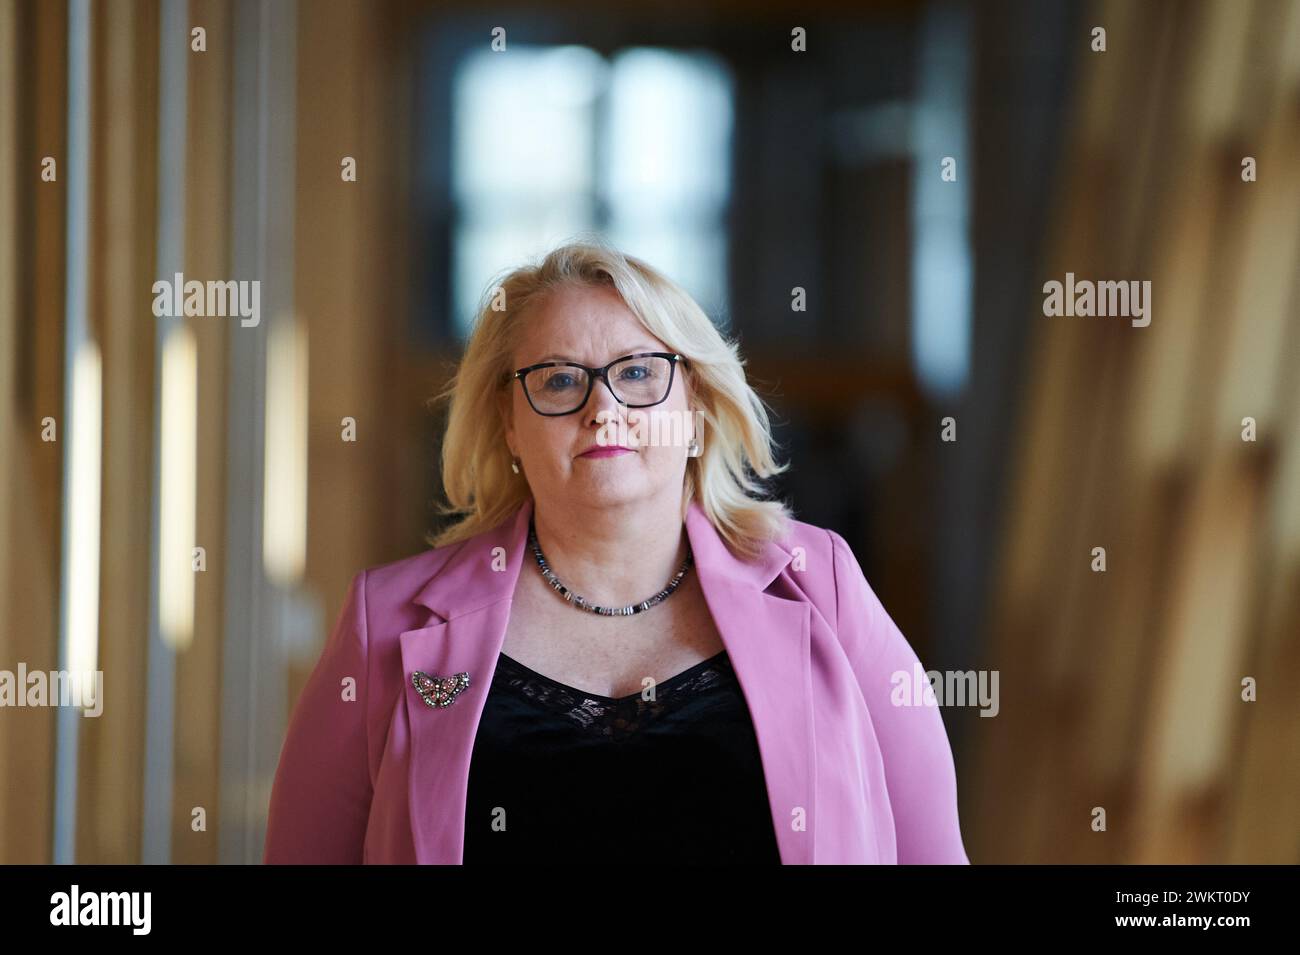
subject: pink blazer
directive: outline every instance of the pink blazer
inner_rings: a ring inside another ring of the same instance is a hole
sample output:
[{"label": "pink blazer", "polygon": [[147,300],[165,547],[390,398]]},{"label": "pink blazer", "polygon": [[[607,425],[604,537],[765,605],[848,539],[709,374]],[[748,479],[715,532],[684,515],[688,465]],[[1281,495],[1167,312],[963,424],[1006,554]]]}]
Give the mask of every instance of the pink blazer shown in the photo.
[{"label": "pink blazer", "polygon": [[[785,864],[968,863],[959,827],[954,760],[938,708],[891,705],[891,673],[913,674],[917,656],[877,599],[846,542],[835,532],[797,521],[785,542],[769,544],[755,563],[734,557],[697,503],[691,504],[685,523],[702,589],[747,701],[757,738],[781,860]],[[461,863],[468,774],[475,735],[506,628],[517,578],[528,557],[525,541],[533,502],[527,501],[510,520],[475,537],[360,573],[353,580],[342,612],[293,710],[271,794],[264,858],[265,863]],[[449,707],[429,707],[411,681],[414,671],[444,677],[467,671],[470,684]]]}]

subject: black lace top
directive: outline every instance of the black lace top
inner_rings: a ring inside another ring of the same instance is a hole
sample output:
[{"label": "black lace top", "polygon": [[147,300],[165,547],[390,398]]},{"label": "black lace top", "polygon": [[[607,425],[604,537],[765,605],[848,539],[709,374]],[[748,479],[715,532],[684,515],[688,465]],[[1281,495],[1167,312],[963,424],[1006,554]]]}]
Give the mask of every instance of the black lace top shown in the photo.
[{"label": "black lace top", "polygon": [[758,746],[745,699],[725,651],[655,685],[652,701],[640,693],[617,699],[580,691],[542,675],[501,653],[474,743],[468,783],[463,862],[536,865],[612,863],[691,864],[781,864]]}]

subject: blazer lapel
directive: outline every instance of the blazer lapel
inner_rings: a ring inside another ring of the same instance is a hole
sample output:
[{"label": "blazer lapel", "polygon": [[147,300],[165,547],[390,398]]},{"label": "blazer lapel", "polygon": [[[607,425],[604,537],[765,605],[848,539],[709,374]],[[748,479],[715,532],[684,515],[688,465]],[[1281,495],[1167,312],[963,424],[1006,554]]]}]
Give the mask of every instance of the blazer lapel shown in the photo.
[{"label": "blazer lapel", "polygon": [[756,562],[744,562],[732,554],[697,502],[692,502],[685,521],[706,602],[735,670],[750,712],[760,752],[776,837],[783,865],[813,863],[816,771],[811,689],[810,610],[807,603],[766,593],[768,587],[792,560],[792,553],[770,542]]},{"label": "blazer lapel", "polygon": [[[410,734],[408,807],[417,863],[460,864],[462,859],[468,777],[475,737],[509,619],[511,601],[525,549],[531,504],[528,500],[514,517],[496,528],[463,542],[439,573],[413,599],[443,619],[400,634],[404,694]],[[462,672],[469,673],[469,684],[450,706],[429,707],[412,681],[417,670],[429,676],[450,677]]]},{"label": "blazer lapel", "polygon": [[[533,505],[529,498],[511,520],[464,542],[414,599],[441,619],[399,634],[405,702],[410,734],[408,802],[416,859],[420,863],[459,864],[462,860],[468,775],[475,737],[509,619],[512,597],[525,556],[528,524]],[[757,562],[743,562],[732,554],[696,502],[690,503],[684,520],[706,602],[734,667],[754,723],[780,855],[784,865],[813,862],[815,754],[811,706],[810,613],[807,604],[764,592],[791,560],[791,553],[771,543]],[[470,684],[450,707],[429,707],[411,680],[416,670],[438,678],[468,672]]]}]

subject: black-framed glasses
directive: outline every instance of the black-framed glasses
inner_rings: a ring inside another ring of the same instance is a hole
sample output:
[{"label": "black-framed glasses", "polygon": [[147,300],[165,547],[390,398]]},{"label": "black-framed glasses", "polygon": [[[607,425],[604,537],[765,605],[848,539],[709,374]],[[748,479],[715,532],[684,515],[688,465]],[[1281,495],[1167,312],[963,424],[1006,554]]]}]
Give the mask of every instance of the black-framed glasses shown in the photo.
[{"label": "black-framed glasses", "polygon": [[596,378],[601,379],[618,403],[631,408],[645,408],[662,403],[670,393],[677,363],[683,360],[683,355],[672,353],[646,352],[619,357],[600,369],[572,362],[545,362],[519,369],[509,377],[520,380],[530,405],[536,413],[546,416],[557,416],[575,413],[586,405]]}]

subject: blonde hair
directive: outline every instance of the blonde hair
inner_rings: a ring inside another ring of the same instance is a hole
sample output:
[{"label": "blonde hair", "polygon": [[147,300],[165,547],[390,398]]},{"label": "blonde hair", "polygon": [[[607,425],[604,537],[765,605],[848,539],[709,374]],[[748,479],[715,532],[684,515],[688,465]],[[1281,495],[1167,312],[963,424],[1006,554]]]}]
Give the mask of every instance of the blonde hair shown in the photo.
[{"label": "blonde hair", "polygon": [[785,471],[789,464],[777,464],[767,409],[747,381],[737,345],[723,337],[698,304],[675,283],[645,262],[623,253],[598,238],[567,243],[551,251],[539,263],[513,269],[484,292],[465,353],[454,376],[433,401],[450,399],[449,417],[442,449],[443,482],[449,505],[438,507],[441,515],[460,515],[460,520],[427,539],[433,547],[455,543],[499,525],[531,495],[524,474],[514,474],[497,398],[502,388],[512,386],[512,353],[522,315],[562,287],[612,287],[649,332],[684,357],[698,416],[704,420],[701,456],[687,458],[682,510],[695,499],[724,540],[742,559],[754,560],[766,541],[783,538],[792,513],[784,502],[768,498],[762,480]]}]

